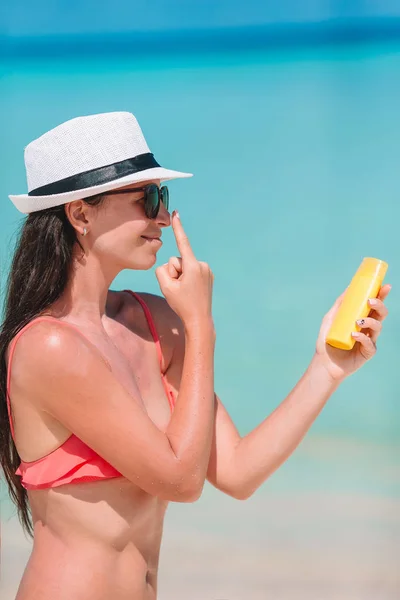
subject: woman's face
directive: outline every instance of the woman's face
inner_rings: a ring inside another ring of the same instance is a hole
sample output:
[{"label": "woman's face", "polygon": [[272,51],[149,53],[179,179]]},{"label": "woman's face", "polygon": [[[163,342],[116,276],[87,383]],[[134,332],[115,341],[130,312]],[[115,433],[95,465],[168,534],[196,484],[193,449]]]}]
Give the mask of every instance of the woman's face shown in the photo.
[{"label": "woman's face", "polygon": [[98,257],[102,264],[107,264],[110,268],[119,270],[126,269],[145,270],[150,268],[155,264],[157,252],[161,247],[162,229],[170,225],[170,214],[161,202],[158,215],[154,219],[150,219],[146,216],[144,208],[144,193],[142,188],[150,183],[160,186],[160,180],[151,180],[135,184],[131,184],[117,189],[127,191],[127,193],[113,195],[111,190],[104,198],[103,203],[98,207],[93,207],[86,204],[82,205],[89,221],[87,227],[88,233],[84,238],[80,237],[81,244]]}]

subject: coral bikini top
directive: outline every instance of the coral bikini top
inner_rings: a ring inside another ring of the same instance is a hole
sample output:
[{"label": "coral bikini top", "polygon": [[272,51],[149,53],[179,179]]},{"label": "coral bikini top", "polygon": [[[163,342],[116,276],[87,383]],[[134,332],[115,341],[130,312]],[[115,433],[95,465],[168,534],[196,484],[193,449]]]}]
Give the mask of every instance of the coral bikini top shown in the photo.
[{"label": "coral bikini top", "polygon": [[[81,439],[72,434],[62,445],[50,453],[32,462],[21,461],[20,465],[16,472],[21,478],[22,486],[28,490],[42,489],[61,486],[66,484],[98,481],[102,479],[109,479],[123,476],[116,469],[84,443]],[[23,333],[37,322],[44,320],[54,320],[53,317],[42,316],[33,320],[18,332],[10,346],[7,379],[7,401],[11,432],[14,440],[14,430],[12,421],[9,391],[11,372],[11,364],[17,341]],[[137,300],[143,308],[156,347],[161,369],[162,354],[160,342],[151,313],[146,303],[135,293],[130,290],[124,290],[131,293]],[[172,411],[175,403],[174,392],[170,389],[162,372],[161,376],[164,388]],[[78,328],[71,324],[59,321],[69,327]]]}]

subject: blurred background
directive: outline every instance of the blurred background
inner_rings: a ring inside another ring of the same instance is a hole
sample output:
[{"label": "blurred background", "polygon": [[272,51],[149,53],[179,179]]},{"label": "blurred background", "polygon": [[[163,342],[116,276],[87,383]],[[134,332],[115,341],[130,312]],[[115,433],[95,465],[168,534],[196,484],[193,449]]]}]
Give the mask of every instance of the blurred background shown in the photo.
[{"label": "blurred background", "polygon": [[[95,1],[23,0],[0,9],[0,79],[1,157],[0,279],[2,298],[16,231],[22,219],[6,195],[26,192],[23,149],[30,141],[64,121],[77,116],[124,109],[135,114],[157,159],[165,166],[195,173],[193,180],[170,182],[172,208],[178,208],[198,258],[209,262],[215,274],[214,313],[217,331],[216,388],[243,436],[255,427],[283,400],[302,375],[312,357],[322,317],[349,282],[364,255],[389,261],[388,281],[394,286],[387,303],[390,311],[375,359],[340,387],[293,456],[246,503],[230,499],[207,484],[201,499],[193,505],[169,505],[161,554],[159,585],[159,600],[305,600],[391,600],[400,599],[400,463],[398,355],[399,223],[400,77],[400,1],[390,0],[246,0]],[[2,486],[2,599],[13,599],[30,550]],[[146,272],[123,271],[112,287],[160,293],[153,270]],[[176,253],[172,232],[167,231],[158,265]]]}]

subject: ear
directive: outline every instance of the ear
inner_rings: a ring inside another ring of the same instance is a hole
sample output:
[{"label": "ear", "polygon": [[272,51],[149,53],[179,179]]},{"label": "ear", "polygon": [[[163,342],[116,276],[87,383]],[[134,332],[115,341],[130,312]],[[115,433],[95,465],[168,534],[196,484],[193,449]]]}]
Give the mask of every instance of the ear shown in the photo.
[{"label": "ear", "polygon": [[84,227],[87,227],[89,223],[89,211],[90,207],[81,199],[67,203],[65,206],[65,212],[67,217],[71,224],[77,232],[82,233]]}]

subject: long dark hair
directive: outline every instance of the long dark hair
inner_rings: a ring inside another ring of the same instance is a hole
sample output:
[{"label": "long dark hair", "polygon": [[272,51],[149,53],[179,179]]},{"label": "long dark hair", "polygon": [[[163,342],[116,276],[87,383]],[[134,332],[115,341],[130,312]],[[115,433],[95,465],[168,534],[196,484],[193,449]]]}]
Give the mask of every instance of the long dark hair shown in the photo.
[{"label": "long dark hair", "polygon": [[[7,379],[6,353],[11,340],[27,323],[47,309],[61,296],[67,284],[71,271],[73,251],[76,242],[82,248],[76,233],[65,212],[65,205],[31,213],[24,221],[18,234],[7,282],[3,309],[4,313],[0,331],[0,462],[9,491],[9,495],[16,506],[19,519],[24,531],[33,538],[33,527],[27,493],[21,482],[20,477],[14,473],[21,462],[12,437],[8,414],[6,393]],[[98,195],[83,200],[92,206],[101,206],[105,196]]]}]

